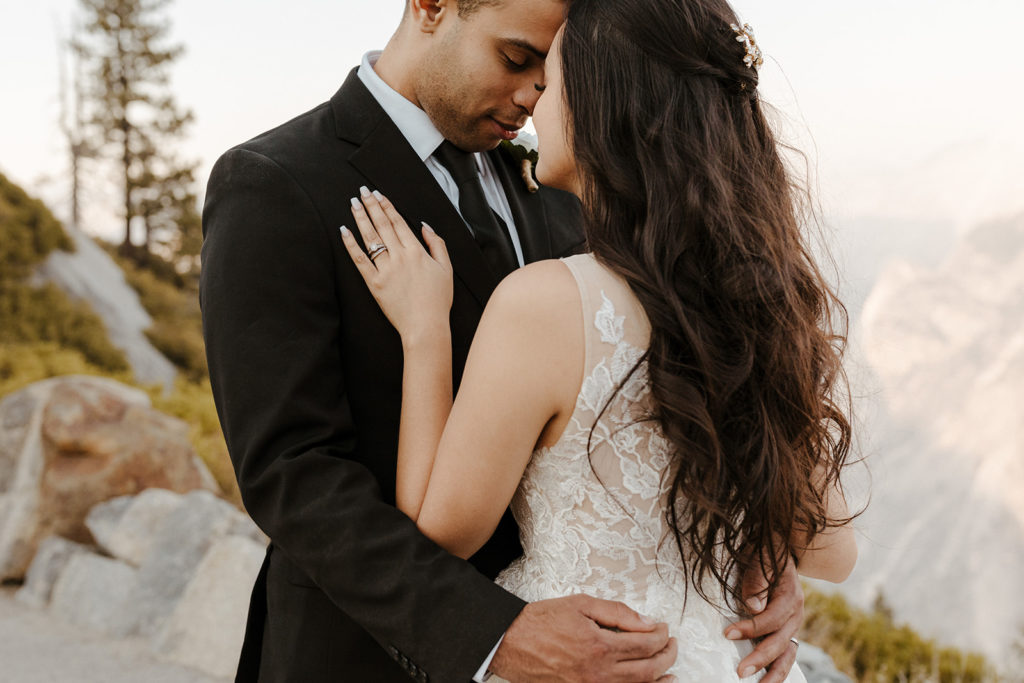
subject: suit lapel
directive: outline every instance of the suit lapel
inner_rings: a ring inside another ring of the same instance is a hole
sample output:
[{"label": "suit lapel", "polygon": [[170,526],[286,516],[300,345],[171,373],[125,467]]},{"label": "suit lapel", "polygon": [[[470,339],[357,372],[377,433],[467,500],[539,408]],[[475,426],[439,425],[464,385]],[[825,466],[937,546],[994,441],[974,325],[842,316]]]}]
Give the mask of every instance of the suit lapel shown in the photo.
[{"label": "suit lapel", "polygon": [[525,264],[552,257],[552,250],[543,199],[538,194],[529,192],[520,174],[519,166],[502,145],[489,153],[492,164],[503,187],[513,216],[523,252]]},{"label": "suit lapel", "polygon": [[418,235],[421,220],[428,223],[445,241],[456,276],[470,291],[481,306],[485,306],[498,281],[488,268],[483,255],[458,212],[408,142],[365,87],[353,71],[331,103],[338,136],[359,145],[348,161],[367,178],[371,187],[385,193]]}]

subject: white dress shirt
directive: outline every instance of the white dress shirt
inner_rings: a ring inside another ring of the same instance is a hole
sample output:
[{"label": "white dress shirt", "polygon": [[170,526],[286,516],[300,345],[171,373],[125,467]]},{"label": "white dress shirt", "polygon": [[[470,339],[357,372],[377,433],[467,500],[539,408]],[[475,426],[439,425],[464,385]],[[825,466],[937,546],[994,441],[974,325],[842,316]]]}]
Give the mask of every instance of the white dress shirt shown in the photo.
[{"label": "white dress shirt", "polygon": [[[373,69],[381,51],[372,51],[364,55],[357,75],[409,143],[451,201],[455,209],[459,211],[459,189],[450,173],[432,154],[445,139],[425,112],[385,83]],[[521,245],[506,195],[488,156],[477,152],[474,156],[486,199],[491,208],[503,219],[508,227],[519,265],[525,265]],[[478,683],[483,683],[489,676],[488,669],[504,636],[501,637],[472,679]]]},{"label": "white dress shirt", "polygon": [[[433,155],[444,139],[426,113],[383,81],[375,71],[374,66],[382,52],[372,51],[364,55],[357,75],[373,96],[392,120],[437,181],[456,209],[459,210],[459,189],[450,173]],[[475,153],[474,156],[486,199],[491,208],[502,218],[508,228],[519,266],[525,265],[522,248],[507,198],[490,160],[486,154]]]}]

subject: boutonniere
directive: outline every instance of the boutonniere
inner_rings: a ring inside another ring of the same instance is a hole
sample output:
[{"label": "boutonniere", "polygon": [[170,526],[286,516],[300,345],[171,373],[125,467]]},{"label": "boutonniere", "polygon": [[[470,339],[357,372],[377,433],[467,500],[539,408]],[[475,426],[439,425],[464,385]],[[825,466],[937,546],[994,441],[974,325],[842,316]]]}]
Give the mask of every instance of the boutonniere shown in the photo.
[{"label": "boutonniere", "polygon": [[502,141],[501,143],[510,153],[520,167],[521,175],[529,192],[537,192],[539,186],[534,176],[534,169],[539,157],[538,150],[538,141],[535,135],[520,131],[514,141]]}]

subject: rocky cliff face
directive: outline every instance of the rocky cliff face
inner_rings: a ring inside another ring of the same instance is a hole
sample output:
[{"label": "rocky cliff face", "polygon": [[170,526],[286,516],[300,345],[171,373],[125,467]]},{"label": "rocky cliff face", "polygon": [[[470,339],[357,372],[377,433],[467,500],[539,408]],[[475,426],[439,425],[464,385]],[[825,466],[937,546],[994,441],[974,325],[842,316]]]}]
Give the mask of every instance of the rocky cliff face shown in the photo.
[{"label": "rocky cliff face", "polygon": [[36,280],[52,282],[74,298],[86,301],[105,323],[111,343],[124,351],[138,381],[172,386],[177,370],[149,341],[143,332],[153,324],[152,319],[142,306],[137,294],[125,280],[123,272],[106,252],[80,231],[67,226],[66,231],[75,244],[76,251],[72,253],[59,251],[53,252],[35,273]]},{"label": "rocky cliff face", "polygon": [[881,277],[863,308],[863,352],[881,387],[881,414],[867,424],[873,499],[859,526],[865,531],[860,564],[848,589],[863,603],[881,589],[899,617],[910,621],[918,630],[947,642],[986,651],[999,662],[1024,625],[1024,603],[1015,592],[1024,574],[1024,217],[988,223],[966,235],[941,267],[930,269],[895,263]]}]

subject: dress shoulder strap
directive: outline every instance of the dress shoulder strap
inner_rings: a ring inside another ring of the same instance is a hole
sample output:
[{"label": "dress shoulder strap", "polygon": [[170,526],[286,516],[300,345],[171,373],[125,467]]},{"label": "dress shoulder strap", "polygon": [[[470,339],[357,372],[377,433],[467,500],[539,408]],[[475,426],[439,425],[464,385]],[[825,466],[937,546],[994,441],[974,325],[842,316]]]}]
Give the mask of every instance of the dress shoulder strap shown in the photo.
[{"label": "dress shoulder strap", "polygon": [[598,261],[593,254],[585,253],[561,259],[572,273],[577,283],[581,297],[586,354],[585,369],[588,374],[604,359],[614,355],[616,350],[625,344],[645,351],[649,343],[650,329],[647,317],[640,303],[626,282],[607,266]]}]

